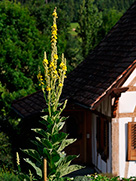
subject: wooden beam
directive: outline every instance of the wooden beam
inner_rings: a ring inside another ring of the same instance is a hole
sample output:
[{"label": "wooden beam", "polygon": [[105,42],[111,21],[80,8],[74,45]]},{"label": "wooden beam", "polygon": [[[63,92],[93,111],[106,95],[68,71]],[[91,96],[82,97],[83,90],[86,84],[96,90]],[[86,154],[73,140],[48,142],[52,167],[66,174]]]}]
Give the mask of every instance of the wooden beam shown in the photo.
[{"label": "wooden beam", "polygon": [[136,91],[136,86],[130,86],[128,90],[129,91]]},{"label": "wooden beam", "polygon": [[134,77],[134,78],[129,84],[129,86],[134,86],[134,85],[136,82],[136,77]]},{"label": "wooden beam", "polygon": [[114,88],[112,92],[112,94],[117,95],[115,96],[120,96],[121,94],[121,93],[125,92],[130,88],[128,87],[121,87],[117,88]]},{"label": "wooden beam", "polygon": [[136,112],[131,112],[133,113],[119,113],[119,118],[130,117],[136,117]]}]

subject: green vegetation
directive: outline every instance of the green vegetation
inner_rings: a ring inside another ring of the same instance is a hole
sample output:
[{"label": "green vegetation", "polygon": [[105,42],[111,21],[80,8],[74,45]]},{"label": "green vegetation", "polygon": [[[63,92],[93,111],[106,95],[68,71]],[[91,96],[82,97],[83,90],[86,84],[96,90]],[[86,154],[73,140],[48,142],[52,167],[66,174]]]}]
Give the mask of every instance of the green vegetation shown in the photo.
[{"label": "green vegetation", "polygon": [[13,173],[7,172],[0,172],[0,180],[3,181],[19,181],[21,180],[17,177],[19,176],[17,176]]},{"label": "green vegetation", "polygon": [[123,178],[118,177],[120,176],[115,177],[111,176],[106,176],[106,173],[105,175],[103,174],[93,174],[95,175],[81,176],[76,177],[72,180],[77,181],[93,181],[91,180],[99,181],[103,181],[101,180],[106,181],[117,181],[122,180],[123,181],[128,180],[126,181],[136,180],[136,177],[131,177],[127,179]]},{"label": "green vegetation", "polygon": [[[67,0],[63,1],[57,0],[18,0],[14,1],[2,0],[0,2],[0,49],[1,47],[0,56],[0,97],[1,95],[0,104],[0,146],[0,167],[10,168],[14,169],[14,157],[15,139],[19,131],[17,126],[19,121],[16,114],[11,109],[11,104],[14,100],[34,92],[40,88],[37,85],[37,79],[38,67],[42,65],[41,61],[43,58],[43,55],[45,48],[49,56],[51,52],[50,47],[50,33],[52,21],[52,17],[51,14],[55,6],[57,6],[58,18],[58,54],[59,56],[64,52],[67,62],[68,73],[74,69],[88,54],[88,52],[92,50],[110,30],[113,26],[134,1],[135,0],[95,0],[97,1],[89,0]],[[59,59],[57,64],[61,64],[61,59]],[[10,175],[8,172],[4,175]],[[76,31],[72,31],[75,27]],[[45,71],[41,68],[41,72]]]},{"label": "green vegetation", "polygon": [[9,139],[9,137],[7,135],[2,132],[0,132],[0,168],[8,169],[13,168],[13,159],[11,149],[11,145]]},{"label": "green vegetation", "polygon": [[0,53],[0,78],[1,76],[0,89],[1,96],[0,105],[0,111],[1,119],[8,119],[10,108],[11,103],[13,100],[31,93],[35,91],[35,87],[34,82],[36,82],[37,68],[39,64],[41,58],[39,55],[43,52],[44,42],[45,41],[36,27],[35,22],[32,17],[31,18],[27,9],[20,6],[20,4],[16,4],[8,1],[2,1],[0,4],[0,36],[1,34],[0,43],[1,50]]},{"label": "green vegetation", "polygon": [[135,0],[119,0],[121,1],[117,0],[96,0],[95,2],[97,6],[99,9],[99,10],[110,9],[116,9],[118,11],[123,11],[121,10],[126,11]]},{"label": "green vegetation", "polygon": [[77,32],[76,32],[78,25],[79,27],[78,23],[74,22],[70,24],[70,29],[69,33],[73,36],[77,36]]},{"label": "green vegetation", "polygon": [[99,12],[97,7],[98,6],[94,5],[94,0],[83,0],[83,2],[80,7],[79,12],[79,18],[78,22],[79,26],[77,29],[78,36],[82,39],[82,45],[81,43],[82,50],[82,54],[84,58],[88,55],[89,51],[93,49],[97,44],[99,42],[98,37],[98,31],[102,23],[102,16],[101,12]]}]

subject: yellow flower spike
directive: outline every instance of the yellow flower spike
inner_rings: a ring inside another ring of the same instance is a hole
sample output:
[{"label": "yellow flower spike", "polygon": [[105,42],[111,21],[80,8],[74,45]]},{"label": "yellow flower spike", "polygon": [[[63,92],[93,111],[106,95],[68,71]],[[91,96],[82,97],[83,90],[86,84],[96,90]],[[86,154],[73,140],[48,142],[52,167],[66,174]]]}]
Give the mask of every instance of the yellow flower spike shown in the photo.
[{"label": "yellow flower spike", "polygon": [[64,85],[61,83],[59,83],[59,86],[62,87]]},{"label": "yellow flower spike", "polygon": [[57,40],[57,36],[55,35],[54,34],[54,39]]},{"label": "yellow flower spike", "polygon": [[58,60],[56,59],[58,59],[58,55],[56,54],[54,54],[54,59]]},{"label": "yellow flower spike", "polygon": [[[51,42],[58,42],[56,40],[56,39],[52,39]],[[54,44],[55,43],[53,43],[53,44]]]},{"label": "yellow flower spike", "polygon": [[63,71],[67,71],[67,67],[64,65],[62,68]]},{"label": "yellow flower spike", "polygon": [[59,73],[63,72],[62,71],[62,69],[59,69]]},{"label": "yellow flower spike", "polygon": [[55,24],[53,24],[52,28],[53,28],[57,29],[57,25]]},{"label": "yellow flower spike", "polygon": [[55,69],[54,74],[57,74],[57,70],[56,71]]},{"label": "yellow flower spike", "polygon": [[62,68],[62,67],[66,65],[62,62],[61,61],[60,67]]},{"label": "yellow flower spike", "polygon": [[43,63],[48,64],[48,60],[46,58],[45,60],[44,58]]},{"label": "yellow flower spike", "polygon": [[52,14],[55,18],[59,18],[57,16],[56,9],[55,7],[53,14]]},{"label": "yellow flower spike", "polygon": [[40,73],[38,73],[37,77],[39,80],[42,76]]},{"label": "yellow flower spike", "polygon": [[50,64],[50,67],[54,67],[54,63],[52,61]]},{"label": "yellow flower spike", "polygon": [[46,89],[47,91],[51,91],[51,88],[47,86]]},{"label": "yellow flower spike", "polygon": [[52,15],[56,17],[57,17],[57,13],[55,12],[54,11]]},{"label": "yellow flower spike", "polygon": [[[49,116],[53,115],[52,114],[52,111],[56,111],[57,109],[57,107],[60,97],[64,83],[64,80],[67,69],[66,64],[66,59],[64,58],[64,54],[62,54],[62,60],[58,67],[57,65],[58,65],[57,59],[58,61],[57,48],[57,31],[58,31],[56,22],[57,14],[56,9],[55,7],[53,14],[53,24],[51,27],[51,57],[50,62],[48,59],[46,55],[46,52],[44,52],[43,64],[44,72],[44,81],[40,71],[39,72],[38,76],[37,76],[39,80],[39,84],[41,87],[46,99],[47,107],[48,105]],[[55,99],[55,104],[54,102]]]},{"label": "yellow flower spike", "polygon": [[53,70],[56,70],[56,66],[53,66]]},{"label": "yellow flower spike", "polygon": [[17,165],[20,165],[20,160],[18,152],[16,152],[16,155]]},{"label": "yellow flower spike", "polygon": [[55,35],[57,35],[57,31],[55,30],[53,31],[52,32],[53,37]]}]

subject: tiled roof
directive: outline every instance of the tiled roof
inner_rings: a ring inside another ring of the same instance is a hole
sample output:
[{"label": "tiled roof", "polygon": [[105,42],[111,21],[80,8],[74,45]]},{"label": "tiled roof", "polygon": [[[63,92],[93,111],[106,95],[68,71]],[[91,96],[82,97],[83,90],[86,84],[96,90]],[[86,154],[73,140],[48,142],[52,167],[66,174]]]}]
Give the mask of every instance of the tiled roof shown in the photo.
[{"label": "tiled roof", "polygon": [[[109,33],[100,43],[79,66],[71,72],[65,82],[63,93],[63,97],[70,99],[84,106],[92,108],[111,88],[116,86],[119,80],[124,77],[131,67],[129,66],[136,63],[136,54],[136,2],[135,2],[112,29]],[[34,111],[37,112],[46,104],[42,102],[43,100],[42,96],[39,100],[39,94],[42,95],[42,92],[38,92],[36,93],[17,101],[13,103],[13,108],[17,111],[24,116],[32,114]],[[28,100],[34,102],[27,103]],[[26,110],[25,105],[28,106]],[[32,110],[28,109],[31,108]]]},{"label": "tiled roof", "polygon": [[46,107],[46,104],[43,96],[43,92],[41,91],[37,91],[37,92],[30,95],[22,98],[18,100],[15,100],[12,105],[12,108],[22,117],[26,117],[28,116],[33,115],[40,112],[41,110],[42,112],[42,109]]}]

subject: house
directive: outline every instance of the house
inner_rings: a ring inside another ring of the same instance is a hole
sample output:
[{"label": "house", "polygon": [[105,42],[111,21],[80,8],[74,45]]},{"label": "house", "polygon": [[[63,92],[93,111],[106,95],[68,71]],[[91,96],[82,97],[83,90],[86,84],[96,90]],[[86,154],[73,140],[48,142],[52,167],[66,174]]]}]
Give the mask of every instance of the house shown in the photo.
[{"label": "house", "polygon": [[[69,74],[66,80],[62,97],[68,99],[68,104],[66,110],[64,111],[64,115],[69,115],[69,118],[66,122],[65,131],[69,133],[69,137],[77,138],[77,141],[65,150],[70,154],[80,154],[80,157],[76,161],[82,164],[93,164],[98,172],[111,173],[125,177],[136,176],[136,99],[136,1],[128,10],[111,30],[109,33],[100,43],[76,69]],[[43,95],[41,91],[35,93],[14,102],[12,106],[13,108],[21,117],[29,122],[30,118],[36,119],[36,117],[45,106]]]}]

